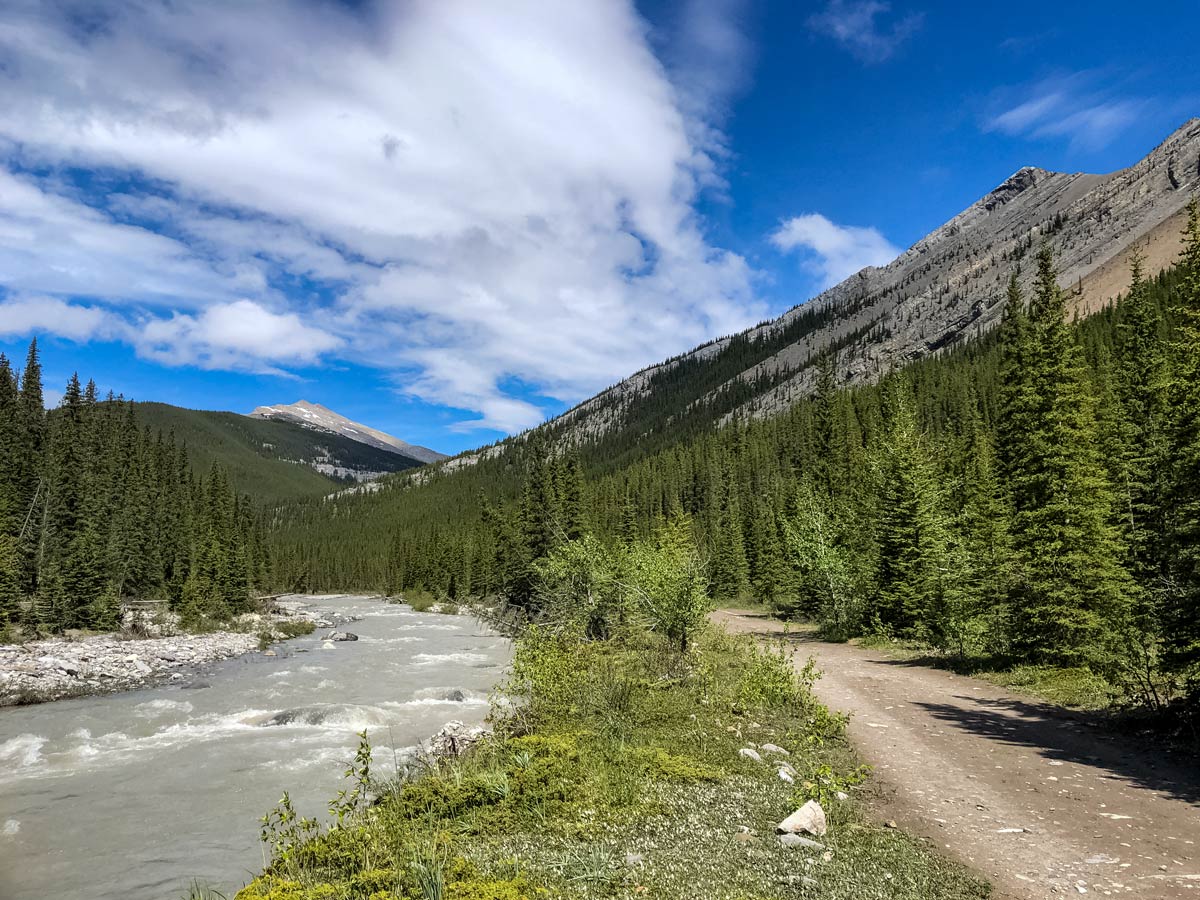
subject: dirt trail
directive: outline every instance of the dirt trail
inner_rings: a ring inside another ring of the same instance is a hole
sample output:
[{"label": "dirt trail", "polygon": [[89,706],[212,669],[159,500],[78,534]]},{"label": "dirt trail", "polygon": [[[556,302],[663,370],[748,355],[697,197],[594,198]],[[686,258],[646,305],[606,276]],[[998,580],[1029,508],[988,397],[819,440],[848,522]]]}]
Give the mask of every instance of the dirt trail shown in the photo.
[{"label": "dirt trail", "polygon": [[[849,734],[864,760],[873,765],[882,794],[882,816],[933,840],[948,853],[990,878],[1001,896],[1026,899],[1083,895],[1200,899],[1200,766],[1134,747],[1137,738],[1117,738],[1087,725],[1082,717],[977,680],[901,661],[860,647],[822,642],[807,634],[789,634],[786,639],[796,647],[798,666],[811,655],[824,673],[815,690],[829,707],[850,714]],[[717,611],[712,618],[732,631],[780,637],[783,624],[752,613]]]}]

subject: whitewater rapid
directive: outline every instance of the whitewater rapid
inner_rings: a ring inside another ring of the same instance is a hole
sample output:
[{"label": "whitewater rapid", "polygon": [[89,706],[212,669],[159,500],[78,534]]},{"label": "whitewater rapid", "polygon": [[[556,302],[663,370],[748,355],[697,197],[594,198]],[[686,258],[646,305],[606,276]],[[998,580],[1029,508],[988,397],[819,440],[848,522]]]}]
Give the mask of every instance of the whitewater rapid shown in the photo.
[{"label": "whitewater rapid", "polygon": [[262,867],[258,820],[287,790],[302,814],[323,816],[364,728],[373,744],[375,770],[386,775],[405,751],[453,719],[476,724],[487,716],[489,693],[500,679],[510,656],[508,642],[471,618],[419,613],[367,597],[320,597],[320,608],[362,619],[344,627],[360,636],[358,641],[324,645],[320,633],[276,646],[277,657],[253,654],[219,663],[181,684],[0,711],[0,899],[174,900],[194,877],[230,895]]}]

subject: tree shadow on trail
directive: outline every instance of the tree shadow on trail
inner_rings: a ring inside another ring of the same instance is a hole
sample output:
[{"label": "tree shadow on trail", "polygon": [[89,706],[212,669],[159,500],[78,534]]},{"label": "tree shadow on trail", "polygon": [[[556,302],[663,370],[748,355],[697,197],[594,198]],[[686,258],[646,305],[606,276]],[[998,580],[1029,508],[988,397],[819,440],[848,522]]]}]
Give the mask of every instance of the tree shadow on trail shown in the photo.
[{"label": "tree shadow on trail", "polygon": [[925,710],[936,719],[970,733],[1011,745],[1035,748],[1044,758],[1108,771],[1111,777],[1200,806],[1200,765],[1196,759],[1138,744],[1154,737],[1117,733],[1089,722],[1086,717],[1047,703],[1013,698],[989,698],[955,695],[952,702],[914,701],[914,705]]},{"label": "tree shadow on trail", "polygon": [[[953,692],[942,702],[918,699],[910,702],[942,723],[996,742],[1031,748],[1047,760],[1079,765],[1104,772],[1108,776],[1200,807],[1200,756],[1167,750],[1158,733],[1118,730],[1120,721],[1100,715],[1070,710],[1047,702],[1013,697],[982,697]],[[782,631],[767,615],[741,614],[740,618],[754,621],[745,632],[758,637],[782,641],[803,653],[805,645],[828,644],[812,629]],[[861,657],[857,660],[864,665],[918,670],[931,668],[928,660]],[[992,687],[997,694],[1004,690],[981,681],[967,680],[963,684]],[[952,675],[945,667],[935,666],[935,671]]]}]

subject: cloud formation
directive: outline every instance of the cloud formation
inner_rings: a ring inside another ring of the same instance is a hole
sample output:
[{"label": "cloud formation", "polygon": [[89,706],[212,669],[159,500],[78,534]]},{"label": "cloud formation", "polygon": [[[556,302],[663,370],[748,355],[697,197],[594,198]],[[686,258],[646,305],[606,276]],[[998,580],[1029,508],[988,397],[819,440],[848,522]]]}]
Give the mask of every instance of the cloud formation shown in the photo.
[{"label": "cloud formation", "polygon": [[[26,0],[0,12],[0,51],[7,83],[0,93],[0,282],[12,297],[50,297],[75,309],[98,309],[93,331],[119,335],[155,361],[272,372],[341,357],[392,371],[400,388],[426,400],[472,411],[471,425],[509,431],[535,424],[543,415],[528,393],[570,403],[648,363],[762,317],[745,260],[707,242],[693,207],[699,192],[713,180],[720,143],[711,84],[698,77],[675,81],[648,46],[646,25],[628,2],[580,0],[550,17],[537,1],[382,4],[356,12],[339,5],[291,0],[162,4],[146,0],[88,9]],[[696,13],[690,46],[734,70],[743,47],[723,22]],[[697,73],[685,48],[672,71]]]},{"label": "cloud formation", "polygon": [[880,0],[830,0],[822,11],[809,17],[809,27],[816,32],[832,39],[862,62],[870,64],[882,63],[892,57],[899,48],[921,28],[924,14],[912,13],[884,22],[891,10],[891,4]]},{"label": "cloud formation", "polygon": [[1083,150],[1096,150],[1104,148],[1144,113],[1147,105],[1144,100],[1114,96],[1111,92],[1094,89],[1095,76],[1091,73],[1078,73],[1044,80],[1020,90],[1020,98],[1015,104],[1010,96],[1003,109],[985,121],[983,130],[1037,139],[1052,138],[1068,138],[1073,148]]},{"label": "cloud formation", "polygon": [[771,243],[783,252],[800,251],[804,257],[804,263],[820,280],[822,289],[830,287],[868,266],[883,266],[897,257],[901,251],[889,242],[876,228],[838,225],[818,213],[809,213],[786,219],[770,237]]}]

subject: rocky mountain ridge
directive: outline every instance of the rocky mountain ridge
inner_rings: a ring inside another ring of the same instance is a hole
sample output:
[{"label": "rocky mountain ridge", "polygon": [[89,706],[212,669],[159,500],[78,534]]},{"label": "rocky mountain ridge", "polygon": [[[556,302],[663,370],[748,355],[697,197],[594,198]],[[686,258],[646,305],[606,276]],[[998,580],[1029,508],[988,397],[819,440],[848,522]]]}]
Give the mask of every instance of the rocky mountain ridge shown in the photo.
[{"label": "rocky mountain ridge", "polygon": [[1034,270],[1025,257],[1047,240],[1057,252],[1062,284],[1074,309],[1083,315],[1101,309],[1127,286],[1129,256],[1135,248],[1145,256],[1148,272],[1170,265],[1177,255],[1186,204],[1200,189],[1200,118],[1190,119],[1135,165],[1106,175],[1052,172],[1034,167],[1023,168],[884,267],[868,267],[776,319],[737,335],[724,337],[637,373],[549,422],[569,443],[600,438],[630,424],[631,411],[672,381],[672,371],[685,367],[714,369],[734,350],[753,361],[698,395],[683,392],[671,415],[679,416],[698,404],[713,403],[723,394],[744,398],[725,405],[721,418],[768,415],[783,410],[814,389],[819,358],[833,353],[840,383],[867,383],[894,368],[979,335],[999,324],[1009,275],[1015,270],[1027,288]]}]

